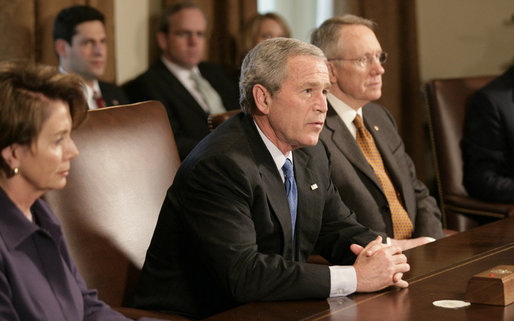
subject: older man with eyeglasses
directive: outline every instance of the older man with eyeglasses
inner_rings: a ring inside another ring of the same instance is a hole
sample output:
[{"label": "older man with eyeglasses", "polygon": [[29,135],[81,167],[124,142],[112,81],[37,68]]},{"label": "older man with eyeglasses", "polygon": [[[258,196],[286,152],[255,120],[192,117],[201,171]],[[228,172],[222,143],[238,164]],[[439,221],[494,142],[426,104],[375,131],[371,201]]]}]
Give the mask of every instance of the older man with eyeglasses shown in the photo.
[{"label": "older man with eyeglasses", "polygon": [[323,50],[328,59],[329,73],[332,87],[328,96],[328,114],[320,138],[330,151],[332,163],[332,179],[345,203],[356,213],[358,221],[384,237],[391,243],[406,249],[414,247],[444,236],[441,220],[441,213],[435,201],[424,184],[416,178],[415,168],[410,158],[406,153],[395,123],[391,115],[384,107],[371,102],[381,98],[383,66],[387,59],[387,55],[382,49],[374,33],[375,22],[352,15],[330,18],[311,35],[311,42]]}]

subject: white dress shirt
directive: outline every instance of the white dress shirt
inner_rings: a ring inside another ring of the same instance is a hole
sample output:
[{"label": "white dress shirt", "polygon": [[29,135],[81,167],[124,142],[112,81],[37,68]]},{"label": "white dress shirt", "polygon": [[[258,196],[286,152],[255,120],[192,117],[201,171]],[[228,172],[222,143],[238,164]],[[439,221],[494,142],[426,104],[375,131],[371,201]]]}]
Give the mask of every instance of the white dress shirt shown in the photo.
[{"label": "white dress shirt", "polygon": [[356,132],[357,130],[353,122],[357,114],[363,119],[362,110],[362,106],[356,111],[348,105],[330,93],[326,96],[328,101],[346,126],[354,138],[356,139]]}]

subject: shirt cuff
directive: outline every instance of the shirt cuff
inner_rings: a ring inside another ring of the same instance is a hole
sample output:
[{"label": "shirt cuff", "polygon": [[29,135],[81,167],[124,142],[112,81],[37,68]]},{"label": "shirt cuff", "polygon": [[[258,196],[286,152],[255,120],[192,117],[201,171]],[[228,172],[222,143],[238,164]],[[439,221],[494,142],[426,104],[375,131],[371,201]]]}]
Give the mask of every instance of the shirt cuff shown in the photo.
[{"label": "shirt cuff", "polygon": [[330,297],[346,296],[356,292],[357,282],[356,272],[353,266],[329,266],[330,272],[331,287],[330,290]]}]

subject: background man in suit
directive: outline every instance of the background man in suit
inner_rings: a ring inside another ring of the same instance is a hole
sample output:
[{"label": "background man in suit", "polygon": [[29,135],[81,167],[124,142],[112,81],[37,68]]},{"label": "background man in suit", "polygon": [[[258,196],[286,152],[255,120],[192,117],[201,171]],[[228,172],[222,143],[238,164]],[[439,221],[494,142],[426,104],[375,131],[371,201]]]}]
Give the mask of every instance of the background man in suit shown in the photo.
[{"label": "background man in suit", "polygon": [[59,68],[61,72],[79,74],[85,81],[86,85],[86,96],[88,103],[90,109],[94,109],[109,106],[129,103],[123,91],[115,85],[98,80],[103,76],[105,70],[107,58],[107,49],[104,14],[91,7],[78,5],[63,9],[56,17],[54,23],[53,37],[55,49],[59,59]]},{"label": "background man in suit", "polygon": [[[404,249],[423,244],[435,238],[443,237],[440,211],[425,185],[416,178],[414,165],[407,154],[392,117],[384,107],[370,102],[379,99],[381,95],[383,65],[387,56],[383,51],[373,31],[374,24],[372,21],[351,15],[327,19],[312,35],[311,42],[323,50],[328,59],[329,70],[332,87],[327,98],[329,103],[326,122],[320,138],[330,152],[332,163],[332,178],[343,200],[356,214],[358,221],[394,243],[396,240],[388,238],[404,239],[415,238],[401,243]],[[359,131],[354,123],[357,115],[362,119],[374,142],[374,157],[379,163],[370,162],[367,157],[367,151],[363,152],[359,144]]]},{"label": "background man in suit", "polygon": [[[352,212],[344,205],[330,179],[329,162],[325,147],[317,141],[326,115],[326,94],[330,86],[326,60],[319,48],[295,39],[275,38],[263,42],[250,51],[243,63],[240,94],[244,112],[225,122],[199,143],[182,164],[164,202],[147,256],[135,298],[136,306],[160,310],[170,310],[194,317],[203,317],[248,301],[300,299],[347,295],[355,291],[375,291],[391,285],[408,286],[400,276],[410,268],[399,247],[382,244],[382,239],[357,222]],[[305,263],[314,250],[334,264],[354,263],[353,266],[329,266]]]},{"label": "background man in suit", "polygon": [[161,58],[156,62],[144,73],[126,84],[124,88],[129,98],[133,102],[152,99],[161,101],[166,107],[181,159],[184,159],[195,145],[210,132],[207,121],[209,113],[217,113],[239,108],[237,85],[221,67],[208,63],[200,63],[203,58],[205,49],[207,22],[205,15],[196,4],[189,2],[180,2],[173,5],[163,12],[157,37],[157,41],[162,53]]},{"label": "background man in suit", "polygon": [[473,196],[487,201],[507,203],[514,203],[514,66],[511,66],[507,71],[478,91],[473,95],[466,117],[463,140],[464,184],[469,194]]}]

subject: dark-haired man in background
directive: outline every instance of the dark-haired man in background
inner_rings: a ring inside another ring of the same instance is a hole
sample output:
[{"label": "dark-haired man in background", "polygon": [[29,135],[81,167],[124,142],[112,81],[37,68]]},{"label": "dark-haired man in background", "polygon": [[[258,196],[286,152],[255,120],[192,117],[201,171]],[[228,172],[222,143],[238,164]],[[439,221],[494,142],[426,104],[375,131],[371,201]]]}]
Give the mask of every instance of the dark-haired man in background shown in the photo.
[{"label": "dark-haired man in background", "polygon": [[103,14],[94,8],[87,6],[78,5],[62,9],[55,18],[53,31],[54,47],[59,59],[59,67],[61,72],[78,74],[83,78],[86,84],[86,96],[88,103],[90,109],[94,109],[109,106],[129,103],[124,93],[120,88],[113,84],[98,80],[104,75],[107,59],[107,48],[105,26],[105,19]]}]

